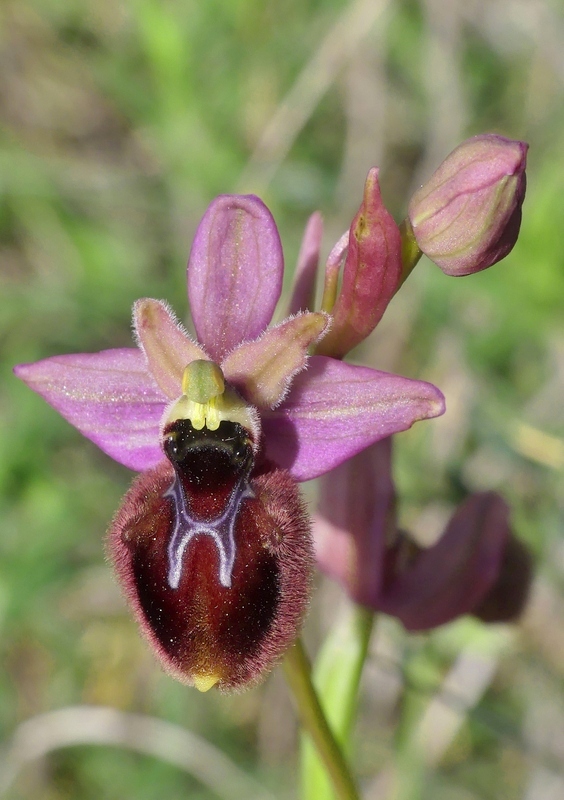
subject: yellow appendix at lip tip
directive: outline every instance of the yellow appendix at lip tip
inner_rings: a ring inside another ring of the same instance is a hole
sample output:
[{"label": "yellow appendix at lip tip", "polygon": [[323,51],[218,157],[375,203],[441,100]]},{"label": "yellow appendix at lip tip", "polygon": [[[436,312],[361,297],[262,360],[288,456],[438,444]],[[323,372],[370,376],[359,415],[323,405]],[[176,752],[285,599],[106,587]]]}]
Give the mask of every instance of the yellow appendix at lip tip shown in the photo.
[{"label": "yellow appendix at lip tip", "polygon": [[219,676],[211,674],[202,674],[198,675],[193,675],[193,683],[196,689],[197,689],[201,692],[206,692],[210,690],[215,684],[219,682],[220,678]]}]

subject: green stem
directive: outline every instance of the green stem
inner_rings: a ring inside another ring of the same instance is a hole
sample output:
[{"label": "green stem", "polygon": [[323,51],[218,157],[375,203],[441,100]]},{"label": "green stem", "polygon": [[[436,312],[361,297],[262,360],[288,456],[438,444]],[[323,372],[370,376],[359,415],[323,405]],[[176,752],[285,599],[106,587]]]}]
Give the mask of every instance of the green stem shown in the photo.
[{"label": "green stem", "polygon": [[363,606],[356,606],[354,624],[354,628],[357,638],[357,644],[358,650],[356,663],[352,671],[349,690],[350,694],[348,714],[343,720],[343,735],[348,739],[355,718],[359,687],[365,662],[367,657],[375,618],[373,611]]},{"label": "green stem", "polygon": [[[358,705],[358,695],[361,678],[368,651],[374,620],[373,611],[361,606],[353,606],[333,626],[316,659],[313,679],[323,710],[335,737],[346,757],[350,754],[350,742]],[[321,761],[310,740],[305,738],[302,744],[302,778],[304,790],[303,800],[335,800],[335,795]]]},{"label": "green stem", "polygon": [[339,800],[359,800],[359,796],[353,779],[340,747],[330,729],[312,681],[310,663],[302,643],[299,638],[295,645],[287,652],[284,664],[286,678],[295,698],[302,723],[315,745],[319,755],[332,782],[336,794]]}]

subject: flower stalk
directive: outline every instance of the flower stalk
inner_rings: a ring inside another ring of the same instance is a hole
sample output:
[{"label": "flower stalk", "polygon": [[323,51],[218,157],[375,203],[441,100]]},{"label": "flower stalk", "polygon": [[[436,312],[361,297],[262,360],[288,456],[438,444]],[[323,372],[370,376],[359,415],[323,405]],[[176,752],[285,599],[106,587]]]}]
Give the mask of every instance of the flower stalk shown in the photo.
[{"label": "flower stalk", "polygon": [[[355,604],[348,611],[330,631],[316,659],[313,678],[321,704],[331,728],[347,759],[352,751],[351,737],[357,713],[360,682],[369,647],[375,616],[372,610]],[[304,736],[302,740],[302,766],[303,800],[335,800],[335,793],[322,763],[309,738]]]},{"label": "flower stalk", "polygon": [[330,778],[338,800],[360,800],[355,783],[340,746],[328,723],[312,680],[311,666],[301,640],[298,638],[295,644],[287,651],[284,662],[286,679],[293,693],[303,727],[311,738]]}]

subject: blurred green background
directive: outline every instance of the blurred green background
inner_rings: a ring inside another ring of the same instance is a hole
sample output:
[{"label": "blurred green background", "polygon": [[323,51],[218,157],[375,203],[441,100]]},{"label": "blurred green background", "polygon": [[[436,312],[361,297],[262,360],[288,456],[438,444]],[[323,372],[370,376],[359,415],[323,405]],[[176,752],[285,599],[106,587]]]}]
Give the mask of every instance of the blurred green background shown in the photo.
[{"label": "blurred green background", "polygon": [[[0,468],[0,789],[9,800],[195,798],[230,797],[257,797],[230,773],[236,764],[280,799],[296,797],[296,731],[291,702],[278,671],[260,688],[233,698],[186,689],[162,674],[127,614],[104,557],[103,533],[132,476],[85,440],[10,373],[13,364],[61,353],[130,345],[130,306],[140,295],[168,299],[181,317],[187,317],[184,268],[196,224],[216,193],[255,190],[267,202],[279,223],[290,278],[305,220],[317,208],[325,217],[324,255],[351,221],[370,165],[380,165],[384,199],[400,221],[410,193],[464,137],[489,130],[530,142],[528,192],[520,241],[508,259],[485,273],[458,280],[446,277],[424,258],[357,358],[376,367],[434,381],[447,395],[448,414],[397,437],[397,480],[402,494],[401,521],[425,541],[437,536],[453,507],[469,491],[495,487],[512,503],[515,530],[536,554],[537,578],[529,607],[520,627],[488,629],[466,619],[426,636],[408,637],[393,620],[380,620],[363,684],[354,763],[370,800],[557,800],[564,797],[564,540],[562,536],[564,445],[564,8],[558,0],[286,0],[35,0],[4,0],[0,6],[0,331],[2,344]],[[305,632],[311,652],[345,604],[338,588],[320,580]],[[221,749],[233,764],[205,750],[193,765],[166,763],[189,751],[185,730]],[[87,714],[41,718],[44,712],[86,704],[113,708],[103,719]],[[142,747],[135,734],[139,721],[123,714],[151,715]]]}]

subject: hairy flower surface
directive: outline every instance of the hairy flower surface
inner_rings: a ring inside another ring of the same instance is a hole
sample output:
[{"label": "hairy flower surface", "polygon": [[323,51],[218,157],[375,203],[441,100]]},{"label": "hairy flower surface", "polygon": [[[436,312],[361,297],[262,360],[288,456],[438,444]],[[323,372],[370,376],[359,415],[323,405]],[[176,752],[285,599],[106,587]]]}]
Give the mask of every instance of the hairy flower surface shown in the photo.
[{"label": "hairy flower surface", "polygon": [[[327,313],[301,311],[297,291],[293,315],[268,329],[281,292],[284,261],[277,227],[267,208],[257,197],[224,195],[212,202],[198,227],[188,263],[188,295],[198,342],[192,339],[163,300],[140,299],[133,308],[137,348],[58,356],[16,367],[15,373],[115,461],[142,473],[132,485],[110,527],[108,545],[122,587],[143,630],[168,672],[204,690],[216,685],[224,689],[238,688],[259,679],[294,639],[307,604],[313,555],[309,522],[296,485],[333,469],[371,444],[445,410],[441,393],[433,385],[346,363],[326,355],[308,356],[309,351],[327,332],[332,321]],[[316,255],[309,252],[303,256],[306,272]],[[319,240],[314,223],[308,242]]]}]

